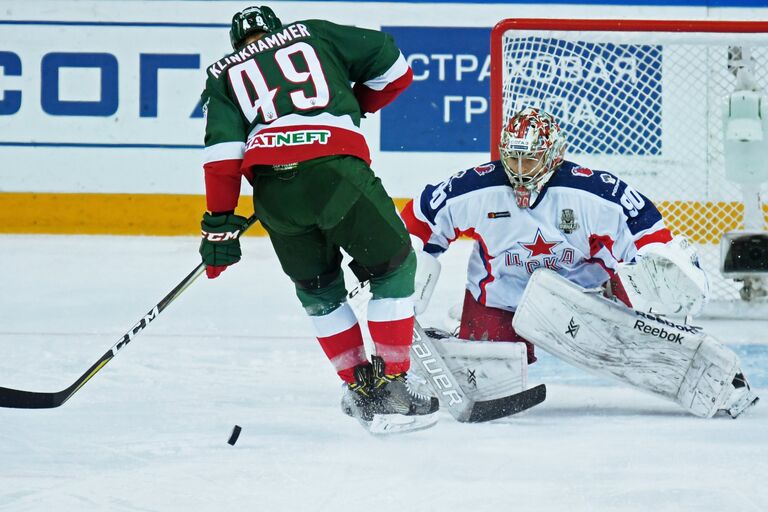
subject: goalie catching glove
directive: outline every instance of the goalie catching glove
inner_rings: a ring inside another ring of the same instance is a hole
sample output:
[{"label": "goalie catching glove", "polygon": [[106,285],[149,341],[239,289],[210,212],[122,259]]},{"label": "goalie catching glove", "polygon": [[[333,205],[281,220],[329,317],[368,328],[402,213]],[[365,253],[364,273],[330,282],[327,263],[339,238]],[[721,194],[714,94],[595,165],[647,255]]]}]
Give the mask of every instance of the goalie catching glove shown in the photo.
[{"label": "goalie catching glove", "polygon": [[241,260],[241,252],[239,236],[247,228],[248,220],[244,217],[232,214],[213,214],[205,212],[201,223],[202,233],[202,238],[199,251],[206,266],[206,273],[208,278],[216,278],[229,266]]},{"label": "goalie catching glove", "polygon": [[618,271],[618,276],[634,309],[645,311],[652,311],[658,314],[678,316],[695,315],[703,308],[707,301],[709,292],[706,274],[698,265],[698,258],[693,247],[685,238],[677,237],[667,244],[650,244],[639,250],[636,263],[620,263]]}]

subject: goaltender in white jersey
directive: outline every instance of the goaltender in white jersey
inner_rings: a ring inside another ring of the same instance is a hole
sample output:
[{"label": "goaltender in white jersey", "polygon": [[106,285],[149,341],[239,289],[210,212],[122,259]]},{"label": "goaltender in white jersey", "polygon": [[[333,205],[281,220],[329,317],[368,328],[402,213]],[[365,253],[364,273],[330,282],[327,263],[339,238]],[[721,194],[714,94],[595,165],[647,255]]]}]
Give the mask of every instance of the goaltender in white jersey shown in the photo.
[{"label": "goaltender in white jersey", "polygon": [[[551,114],[528,107],[513,115],[503,130],[500,145],[501,159],[459,172],[440,184],[427,186],[419,197],[407,204],[401,214],[411,234],[422,241],[417,274],[417,314],[424,311],[439,274],[438,256],[462,234],[476,240],[469,263],[459,339],[525,342],[529,363],[535,362],[534,345],[547,350],[572,363],[671,398],[695,415],[710,417],[722,408],[735,417],[757,400],[740,371],[737,356],[701,330],[659,315],[695,315],[706,302],[709,286],[693,249],[683,238],[673,237],[654,203],[610,172],[589,169],[564,159],[565,136]],[[584,328],[578,337],[580,322],[596,322],[618,336]],[[662,364],[650,352],[669,354],[670,344],[679,352]],[[605,288],[621,306],[591,291]],[[581,320],[576,310],[588,305],[591,316]],[[628,357],[618,368],[606,361],[615,362],[616,353]],[[515,316],[516,310],[525,308],[526,314]],[[579,295],[566,294],[578,289]],[[648,374],[660,376],[649,380]]]}]

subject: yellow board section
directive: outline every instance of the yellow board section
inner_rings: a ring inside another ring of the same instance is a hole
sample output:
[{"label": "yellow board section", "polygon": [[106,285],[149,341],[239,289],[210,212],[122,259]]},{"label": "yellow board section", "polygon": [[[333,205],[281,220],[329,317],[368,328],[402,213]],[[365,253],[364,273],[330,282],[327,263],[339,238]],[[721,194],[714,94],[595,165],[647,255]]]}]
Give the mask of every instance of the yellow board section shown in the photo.
[{"label": "yellow board section", "polygon": [[[698,244],[719,243],[722,233],[736,230],[743,229],[744,205],[739,202],[706,202],[684,201],[661,201],[656,204],[667,225],[673,233],[681,235]],[[768,204],[762,206],[764,225],[768,222]]]},{"label": "yellow board section", "polygon": [[[205,210],[205,199],[203,195],[147,194],[97,194],[75,193],[0,193],[0,233],[31,234],[98,234],[121,235],[200,235],[200,218]],[[242,196],[237,213],[247,217],[253,213],[250,197]],[[258,222],[248,231],[248,235],[265,236],[266,232]],[[402,208],[408,199],[395,200],[397,207]]]},{"label": "yellow board section", "polygon": [[[201,195],[185,195],[46,193],[0,193],[0,233],[55,234],[164,235],[197,235],[200,231],[199,222],[205,207],[205,198]],[[672,231],[685,236],[697,243],[718,243],[722,232],[740,229],[743,217],[743,205],[738,202],[696,202],[669,201],[658,203],[658,207]],[[238,213],[247,217],[253,213],[249,197],[242,197]],[[257,223],[247,235],[265,236],[265,230]],[[409,198],[395,199],[396,206],[401,209]],[[763,213],[768,224],[768,205],[763,205]]]}]

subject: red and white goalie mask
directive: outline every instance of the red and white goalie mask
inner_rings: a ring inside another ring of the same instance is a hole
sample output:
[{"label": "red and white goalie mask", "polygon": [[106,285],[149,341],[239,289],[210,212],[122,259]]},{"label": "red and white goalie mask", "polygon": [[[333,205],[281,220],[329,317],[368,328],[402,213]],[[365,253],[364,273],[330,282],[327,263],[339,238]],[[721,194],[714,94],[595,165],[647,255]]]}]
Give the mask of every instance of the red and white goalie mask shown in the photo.
[{"label": "red and white goalie mask", "polygon": [[562,162],[566,146],[565,137],[558,124],[552,115],[536,108],[527,107],[512,116],[502,131],[499,147],[501,161],[515,192],[516,203],[519,208],[526,208],[530,206],[532,194],[538,193]]}]

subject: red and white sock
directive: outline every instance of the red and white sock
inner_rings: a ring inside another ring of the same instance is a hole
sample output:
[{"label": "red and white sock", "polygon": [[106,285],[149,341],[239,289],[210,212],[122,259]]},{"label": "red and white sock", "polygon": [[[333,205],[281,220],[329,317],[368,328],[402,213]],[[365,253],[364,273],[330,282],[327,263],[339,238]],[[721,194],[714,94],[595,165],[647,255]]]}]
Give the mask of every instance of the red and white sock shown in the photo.
[{"label": "red and white sock", "polygon": [[354,368],[367,362],[361,329],[357,319],[352,309],[348,303],[344,304],[329,314],[320,316],[310,316],[314,326],[317,338],[323,350],[342,380],[349,383],[355,382]]},{"label": "red and white sock", "polygon": [[376,349],[376,355],[383,358],[385,363],[385,370],[387,374],[395,374],[407,371],[410,366],[410,355],[409,351],[412,343],[414,321],[412,297],[400,298],[370,299],[368,306],[368,327]]}]

